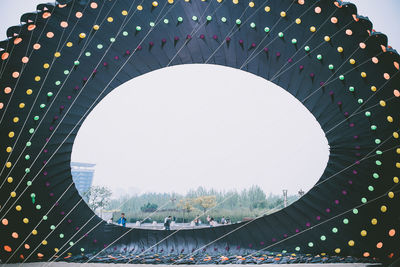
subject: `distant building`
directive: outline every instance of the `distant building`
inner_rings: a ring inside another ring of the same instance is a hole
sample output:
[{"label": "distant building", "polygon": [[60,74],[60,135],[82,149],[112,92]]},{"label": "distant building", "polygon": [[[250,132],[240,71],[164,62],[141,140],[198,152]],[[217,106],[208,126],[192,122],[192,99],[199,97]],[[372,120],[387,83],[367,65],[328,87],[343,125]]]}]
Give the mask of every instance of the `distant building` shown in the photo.
[{"label": "distant building", "polygon": [[79,193],[87,203],[88,201],[88,197],[83,195],[90,189],[91,185],[92,187],[93,178],[95,170],[94,171],[95,164],[85,163],[75,162],[71,162],[71,170],[73,181]]}]

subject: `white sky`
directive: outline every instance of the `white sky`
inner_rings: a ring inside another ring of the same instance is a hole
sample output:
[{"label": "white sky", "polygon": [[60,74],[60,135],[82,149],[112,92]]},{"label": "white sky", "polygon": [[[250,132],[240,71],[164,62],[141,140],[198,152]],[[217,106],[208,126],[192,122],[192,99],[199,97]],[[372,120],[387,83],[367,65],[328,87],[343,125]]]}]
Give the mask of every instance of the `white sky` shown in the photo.
[{"label": "white sky", "polygon": [[[289,193],[294,194],[300,189],[309,190],[322,173],[328,160],[328,145],[323,133],[315,119],[297,100],[280,88],[256,76],[230,68],[206,65],[188,65],[165,69],[141,76],[116,89],[100,103],[90,115],[79,132],[73,150],[72,161],[96,163],[95,183],[109,186],[121,193],[153,191],[160,192],[184,192],[188,189],[201,185],[221,189],[241,189],[252,184],[258,184],[267,192],[280,193],[283,188],[289,189]],[[389,44],[400,49],[399,22],[400,0],[354,0],[359,14],[370,17],[376,30],[386,33],[389,38]],[[4,38],[7,27],[19,24],[19,18],[23,13],[35,10],[35,6],[43,1],[31,0],[0,0],[0,9],[4,12],[0,18],[0,39]]]}]

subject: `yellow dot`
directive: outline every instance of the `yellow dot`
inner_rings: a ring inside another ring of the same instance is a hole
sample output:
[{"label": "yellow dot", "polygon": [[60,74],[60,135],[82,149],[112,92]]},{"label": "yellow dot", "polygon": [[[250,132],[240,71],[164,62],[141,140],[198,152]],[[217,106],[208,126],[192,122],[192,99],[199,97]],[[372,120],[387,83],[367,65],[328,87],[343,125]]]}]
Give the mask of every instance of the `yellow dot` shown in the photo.
[{"label": "yellow dot", "polygon": [[99,31],[100,26],[98,25],[94,25],[93,28],[93,30],[97,31],[98,29]]},{"label": "yellow dot", "polygon": [[324,39],[324,41],[328,42],[332,39],[328,36],[325,36]]},{"label": "yellow dot", "polygon": [[393,180],[393,182],[397,184],[398,182],[399,184],[399,178],[398,177],[394,177]]},{"label": "yellow dot", "polygon": [[56,57],[60,57],[61,55],[61,53],[59,52],[55,52],[54,55]]},{"label": "yellow dot", "polygon": [[6,150],[7,154],[8,153],[12,152],[12,148],[11,147],[7,147]]},{"label": "yellow dot", "polygon": [[14,198],[15,196],[16,198],[16,191],[15,193],[14,191],[10,193],[10,196]]},{"label": "yellow dot", "polygon": [[26,225],[27,224],[29,223],[29,219],[28,218],[24,218],[23,221]]},{"label": "yellow dot", "polygon": [[24,103],[20,103],[19,106],[20,110],[21,109],[25,107],[25,104]]},{"label": "yellow dot", "polygon": [[12,165],[12,163],[10,162],[8,162],[4,165],[8,168],[10,168]]},{"label": "yellow dot", "polygon": [[[174,2],[174,0],[168,0],[169,5],[170,4],[173,4]],[[217,0],[218,2],[222,2],[222,0]]]},{"label": "yellow dot", "polygon": [[281,17],[286,17],[286,12],[282,11],[280,14]]},{"label": "yellow dot", "polygon": [[112,17],[108,17],[107,20],[109,22],[113,22],[113,18]]},{"label": "yellow dot", "polygon": [[138,5],[137,8],[137,10],[141,11],[142,9],[143,11],[143,6],[142,5]]},{"label": "yellow dot", "polygon": [[383,213],[387,211],[387,207],[384,205],[382,206],[381,207],[381,212],[383,212]]},{"label": "yellow dot", "polygon": [[26,92],[27,95],[31,95],[33,92],[33,90],[32,89],[28,89]]},{"label": "yellow dot", "polygon": [[386,102],[384,100],[380,100],[379,104],[383,107],[385,107],[386,106]]},{"label": "yellow dot", "polygon": [[348,243],[349,246],[354,246],[355,244],[356,243],[352,240],[351,239]]},{"label": "yellow dot", "polygon": [[394,193],[393,192],[389,192],[388,195],[389,198],[394,198]]},{"label": "yellow dot", "polygon": [[14,132],[9,132],[8,136],[10,137],[8,138],[13,138],[15,134]]},{"label": "yellow dot", "polygon": [[[397,132],[393,132],[393,137],[396,139],[400,138],[399,137],[399,133]],[[397,164],[396,165],[397,167]],[[398,168],[399,168],[399,167],[398,166]]]},{"label": "yellow dot", "polygon": [[36,229],[32,230],[32,234],[34,235],[38,235],[36,234],[38,233]]},{"label": "yellow dot", "polygon": [[271,8],[268,6],[266,6],[264,10],[267,12],[270,12]]},{"label": "yellow dot", "polygon": [[23,208],[19,205],[17,205],[16,208],[17,211],[21,211],[22,209]]},{"label": "yellow dot", "polygon": [[340,248],[336,248],[335,251],[335,253],[339,254],[341,251],[341,249]]},{"label": "yellow dot", "polygon": [[367,76],[368,75],[364,72],[361,72],[361,76],[362,78],[366,78]]},{"label": "yellow dot", "polygon": [[43,66],[44,69],[48,69],[50,65],[47,63],[46,62]]},{"label": "yellow dot", "polygon": [[237,0],[233,0],[234,5],[235,4],[238,4],[239,1]]},{"label": "yellow dot", "polygon": [[47,241],[45,240],[43,240],[42,243],[42,245],[47,245]]},{"label": "yellow dot", "polygon": [[68,47],[72,47],[73,45],[73,43],[71,42],[67,42],[66,46]]},{"label": "yellow dot", "polygon": [[[86,34],[84,33],[80,33],[79,36],[79,38],[84,39],[86,36]],[[106,19],[109,20],[109,19],[110,18]],[[111,22],[110,20],[109,22]],[[111,19],[112,19],[112,18],[111,17]]]},{"label": "yellow dot", "polygon": [[350,61],[350,64],[354,65],[356,62],[354,59],[350,59],[349,63]]},{"label": "yellow dot", "polygon": [[13,182],[13,178],[12,177],[8,177],[7,180],[8,183],[12,183]]},{"label": "yellow dot", "polygon": [[311,32],[315,32],[316,31],[316,27],[315,26],[311,26],[310,29]]},{"label": "yellow dot", "polygon": [[33,79],[36,81],[40,81],[41,79],[41,77],[39,76],[37,76]]},{"label": "yellow dot", "polygon": [[377,219],[373,218],[371,221],[371,223],[372,225],[376,225],[378,223]]},{"label": "yellow dot", "polygon": [[158,2],[157,1],[153,1],[152,4],[153,7],[157,7],[158,6]]},{"label": "yellow dot", "polygon": [[250,1],[252,2],[249,2],[249,7],[253,8],[255,6],[254,2]]},{"label": "yellow dot", "polygon": [[375,86],[371,86],[371,91],[376,92],[377,88]]},{"label": "yellow dot", "polygon": [[13,120],[14,124],[15,123],[19,122],[19,118],[18,117],[14,117]]},{"label": "yellow dot", "polygon": [[342,48],[344,47],[338,47],[337,50],[339,53],[342,53],[344,49]]},{"label": "yellow dot", "polygon": [[295,20],[296,24],[301,24],[301,20],[302,19],[298,18]]},{"label": "yellow dot", "polygon": [[396,151],[397,154],[400,154],[400,148],[397,148]]},{"label": "yellow dot", "polygon": [[126,10],[124,10],[120,13],[122,13],[122,15],[126,16],[128,13]]},{"label": "yellow dot", "polygon": [[57,252],[60,250],[58,248],[54,248],[54,251]]},{"label": "yellow dot", "polygon": [[362,230],[361,232],[361,236],[365,237],[367,235],[367,231],[366,230]]},{"label": "yellow dot", "polygon": [[391,116],[387,116],[387,121],[391,123],[393,122],[393,117]]}]

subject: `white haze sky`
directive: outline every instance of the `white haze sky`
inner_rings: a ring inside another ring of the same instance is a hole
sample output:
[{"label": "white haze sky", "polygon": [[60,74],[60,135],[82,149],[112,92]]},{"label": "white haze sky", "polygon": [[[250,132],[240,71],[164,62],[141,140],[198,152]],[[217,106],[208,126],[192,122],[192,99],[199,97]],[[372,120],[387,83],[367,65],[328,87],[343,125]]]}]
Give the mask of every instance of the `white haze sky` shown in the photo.
[{"label": "white haze sky", "polygon": [[[283,189],[288,189],[290,194],[295,194],[300,188],[306,191],[311,188],[325,169],[329,153],[326,139],[316,120],[296,99],[279,87],[263,79],[247,73],[229,68],[209,65],[188,65],[168,68],[147,74],[130,81],[116,89],[103,100],[88,117],[78,134],[72,156],[73,161],[97,163],[94,183],[110,186],[117,194],[149,192],[185,192],[200,185],[220,189],[241,189],[257,183],[268,193],[281,193]],[[399,20],[400,0],[354,0],[359,14],[370,17],[376,30],[387,34],[391,46],[400,49]],[[9,26],[19,24],[19,18],[23,13],[35,10],[36,5],[43,2],[35,0],[0,0],[0,7],[0,39],[4,39],[6,30]]]}]

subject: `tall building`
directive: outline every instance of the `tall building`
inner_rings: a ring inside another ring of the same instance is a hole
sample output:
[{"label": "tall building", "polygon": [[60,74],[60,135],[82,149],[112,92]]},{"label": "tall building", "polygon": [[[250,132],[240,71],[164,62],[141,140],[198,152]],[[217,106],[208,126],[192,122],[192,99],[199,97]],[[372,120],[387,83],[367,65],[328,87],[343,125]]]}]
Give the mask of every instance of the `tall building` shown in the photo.
[{"label": "tall building", "polygon": [[71,171],[73,180],[78,191],[85,201],[88,202],[88,197],[84,195],[90,188],[92,184],[95,170],[95,168],[94,170],[95,164],[88,163],[72,162],[71,163]]}]

